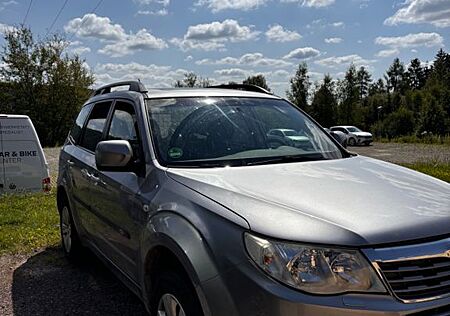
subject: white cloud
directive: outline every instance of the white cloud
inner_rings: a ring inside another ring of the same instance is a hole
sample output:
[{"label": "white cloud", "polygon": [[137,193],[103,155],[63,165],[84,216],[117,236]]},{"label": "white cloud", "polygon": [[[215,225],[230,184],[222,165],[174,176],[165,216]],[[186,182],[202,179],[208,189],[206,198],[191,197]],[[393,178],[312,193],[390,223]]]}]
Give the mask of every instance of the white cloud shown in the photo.
[{"label": "white cloud", "polygon": [[241,10],[245,11],[258,8],[259,7],[266,4],[269,0],[198,0],[195,4],[195,6],[205,6],[209,8],[214,14],[220,11],[230,9]]},{"label": "white cloud", "polygon": [[334,4],[335,0],[281,0],[281,2],[290,3],[301,3],[302,6],[307,7],[312,7],[317,8],[326,7],[331,5]]},{"label": "white cloud", "polygon": [[429,23],[437,27],[450,27],[450,0],[407,0],[402,4],[404,7],[398,10],[395,14],[384,21],[384,24],[389,25],[395,25],[403,23],[415,24],[424,23]]},{"label": "white cloud", "polygon": [[226,57],[218,60],[204,59],[196,61],[196,65],[236,65],[258,67],[283,67],[292,66],[292,63],[283,60],[264,57],[264,55],[260,53],[249,53],[245,54],[238,58],[230,57]]},{"label": "white cloud", "polygon": [[7,32],[11,32],[17,30],[17,28],[16,27],[1,23],[0,24],[0,34],[6,34]]},{"label": "white cloud", "polygon": [[283,57],[283,59],[297,59],[304,60],[319,56],[320,55],[320,51],[311,47],[305,47],[301,48],[298,48],[294,50],[293,50]]},{"label": "white cloud", "polygon": [[170,0],[135,0],[133,1],[141,5],[159,4],[165,7],[166,7],[170,4]]},{"label": "white cloud", "polygon": [[132,54],[137,51],[158,50],[163,49],[167,47],[167,43],[163,40],[154,36],[145,29],[140,29],[136,34],[132,34],[128,35],[123,39],[115,43],[109,44],[102,48],[97,52],[114,57],[119,57]]},{"label": "white cloud", "polygon": [[357,66],[363,66],[361,65],[367,66],[375,62],[375,60],[367,60],[356,54],[350,54],[352,55],[340,56],[338,57],[334,56],[322,59],[315,61],[315,63],[321,66],[332,68],[333,68],[344,65],[348,65],[352,63]]},{"label": "white cloud", "polygon": [[337,44],[342,42],[342,38],[338,37],[331,37],[333,38],[328,38],[324,39],[325,43],[332,44]]},{"label": "white cloud", "polygon": [[195,49],[205,50],[208,51],[220,49],[224,50],[226,42],[236,42],[247,41],[256,39],[261,32],[253,31],[251,26],[241,26],[236,20],[228,19],[221,22],[217,21],[205,24],[201,24],[190,26],[182,39],[178,38],[171,39],[171,43],[180,47],[184,51]]},{"label": "white cloud", "polygon": [[153,10],[139,10],[137,13],[137,15],[147,15],[160,16],[164,16],[168,15],[169,11],[165,8],[158,10],[151,11]]},{"label": "white cloud", "polygon": [[300,39],[303,37],[297,32],[288,30],[283,28],[281,25],[276,24],[269,27],[265,34],[268,41],[280,42],[284,42],[295,41]]},{"label": "white cloud", "polygon": [[345,23],[341,21],[337,21],[339,22],[335,22],[331,23],[331,26],[336,27],[344,27],[345,25]]},{"label": "white cloud", "polygon": [[125,31],[120,24],[112,24],[111,20],[107,17],[100,17],[93,13],[85,14],[82,18],[76,18],[71,20],[64,26],[64,30],[68,33],[73,33],[79,37],[95,38],[100,40],[115,41],[123,39],[126,35]]},{"label": "white cloud", "polygon": [[85,53],[89,52],[92,50],[88,47],[82,46],[77,46],[79,47],[75,47],[70,50],[71,53],[77,55],[81,55]]},{"label": "white cloud", "polygon": [[388,49],[379,51],[376,55],[377,57],[381,57],[383,58],[396,56],[401,52],[397,49],[396,48],[392,49]]},{"label": "white cloud", "polygon": [[100,85],[116,81],[140,79],[147,87],[163,88],[164,87],[172,87],[175,81],[183,78],[185,73],[190,71],[183,69],[174,69],[170,66],[164,66],[152,64],[146,65],[133,62],[131,63],[113,63],[97,64],[94,69],[96,80],[96,84]]},{"label": "white cloud", "polygon": [[94,14],[87,14],[81,18],[76,18],[68,22],[64,28],[66,32],[75,34],[79,37],[99,39],[101,41],[111,42],[111,43],[98,50],[98,52],[113,57],[117,57],[134,54],[136,51],[153,50],[160,50],[167,47],[167,43],[163,40],[155,36],[145,29],[141,29],[136,33],[126,33],[122,26],[119,24],[113,24],[111,20],[107,17],[100,17]]},{"label": "white cloud", "polygon": [[193,56],[192,55],[188,55],[184,60],[185,61],[192,61],[193,60]]},{"label": "white cloud", "polygon": [[392,37],[377,37],[374,42],[379,45],[390,46],[388,47],[397,48],[419,47],[421,46],[429,47],[436,46],[442,46],[444,39],[440,34],[432,32],[434,33],[412,33],[404,36]]},{"label": "white cloud", "polygon": [[250,74],[249,71],[244,70],[239,68],[230,68],[228,69],[223,69],[215,70],[214,73],[220,76],[227,77],[246,77]]}]

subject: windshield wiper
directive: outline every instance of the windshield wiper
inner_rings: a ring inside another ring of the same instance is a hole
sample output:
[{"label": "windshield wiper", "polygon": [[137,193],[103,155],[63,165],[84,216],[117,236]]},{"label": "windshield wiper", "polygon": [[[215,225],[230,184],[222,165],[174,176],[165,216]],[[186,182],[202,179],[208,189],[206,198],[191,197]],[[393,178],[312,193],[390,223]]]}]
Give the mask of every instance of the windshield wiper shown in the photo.
[{"label": "windshield wiper", "polygon": [[272,164],[277,163],[301,162],[310,161],[325,160],[327,159],[322,156],[324,155],[284,155],[286,156],[281,156],[271,157],[264,159],[253,161],[246,163],[247,166],[256,165]]}]

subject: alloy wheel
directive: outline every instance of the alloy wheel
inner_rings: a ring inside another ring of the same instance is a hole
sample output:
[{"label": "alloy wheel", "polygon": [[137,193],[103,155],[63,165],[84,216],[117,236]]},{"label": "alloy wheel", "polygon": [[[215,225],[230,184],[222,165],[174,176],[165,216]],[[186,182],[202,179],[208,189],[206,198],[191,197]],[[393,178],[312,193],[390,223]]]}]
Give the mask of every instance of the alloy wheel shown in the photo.
[{"label": "alloy wheel", "polygon": [[70,215],[69,210],[67,206],[64,206],[64,207],[61,212],[61,235],[64,248],[67,253],[70,253],[72,245],[72,232]]},{"label": "alloy wheel", "polygon": [[184,312],[183,308],[179,302],[176,297],[171,294],[164,294],[161,298],[158,305],[158,316],[185,316],[185,312]]}]

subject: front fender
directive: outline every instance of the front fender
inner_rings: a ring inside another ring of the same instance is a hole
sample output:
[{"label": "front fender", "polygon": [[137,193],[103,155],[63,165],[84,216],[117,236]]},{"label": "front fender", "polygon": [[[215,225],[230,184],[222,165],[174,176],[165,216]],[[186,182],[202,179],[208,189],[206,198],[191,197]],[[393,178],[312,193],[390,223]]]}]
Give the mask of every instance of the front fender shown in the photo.
[{"label": "front fender", "polygon": [[[210,306],[207,298],[208,294],[203,291],[202,283],[219,276],[219,271],[215,263],[214,257],[205,240],[198,230],[186,219],[178,214],[170,211],[162,211],[153,217],[148,224],[142,240],[142,252],[141,257],[145,259],[154,247],[163,246],[172,252],[182,264],[196,290],[205,315],[212,315]],[[219,283],[217,289],[221,295],[221,303],[225,306],[234,306],[232,299],[228,292],[224,283]],[[149,293],[148,287],[149,283],[145,281],[145,267],[144,265],[142,271],[141,283],[145,293]],[[232,315],[235,313],[231,312],[223,315]],[[144,301],[148,298],[144,296]],[[218,314],[214,311],[214,315]]]}]

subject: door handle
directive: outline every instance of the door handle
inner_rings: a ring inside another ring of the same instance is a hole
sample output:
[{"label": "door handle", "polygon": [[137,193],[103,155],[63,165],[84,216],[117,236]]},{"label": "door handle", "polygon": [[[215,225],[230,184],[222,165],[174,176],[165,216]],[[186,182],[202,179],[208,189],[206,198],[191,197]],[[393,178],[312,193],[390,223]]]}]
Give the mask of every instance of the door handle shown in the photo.
[{"label": "door handle", "polygon": [[74,166],[75,165],[75,161],[74,163],[73,161],[69,159],[68,161],[67,159],[67,164],[70,166]]},{"label": "door handle", "polygon": [[87,170],[88,169],[81,169],[81,173],[83,177],[89,180],[93,177],[92,176]]}]

